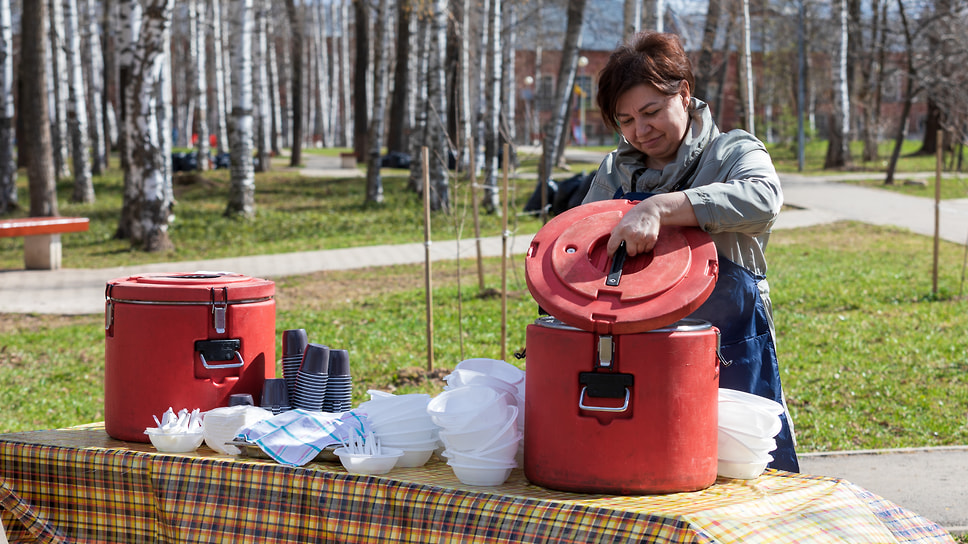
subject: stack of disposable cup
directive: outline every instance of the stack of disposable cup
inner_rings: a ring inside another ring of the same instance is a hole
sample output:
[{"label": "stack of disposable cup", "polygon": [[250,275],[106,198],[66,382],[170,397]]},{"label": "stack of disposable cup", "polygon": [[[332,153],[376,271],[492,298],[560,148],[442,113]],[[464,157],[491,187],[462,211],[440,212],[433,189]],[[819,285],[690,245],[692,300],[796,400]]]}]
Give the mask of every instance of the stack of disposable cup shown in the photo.
[{"label": "stack of disposable cup", "polygon": [[522,436],[517,425],[518,408],[510,395],[484,385],[466,385],[447,389],[428,402],[427,410],[434,422],[441,427],[439,436],[445,447],[443,454],[459,480],[468,485],[494,486],[503,483],[517,465],[516,459]]},{"label": "stack of disposable cup", "polygon": [[351,409],[352,395],[352,379],[350,370],[349,353],[347,349],[329,349],[328,380],[321,411],[338,413],[347,411]]},{"label": "stack of disposable cup", "polygon": [[748,393],[722,388],[719,391],[718,413],[719,417],[718,432],[718,475],[729,478],[750,479],[758,477],[773,458],[770,454],[776,447],[775,437],[782,427],[780,416],[783,412],[783,407],[772,400]]},{"label": "stack of disposable cup", "polygon": [[292,329],[283,331],[282,340],[282,363],[283,375],[286,382],[289,398],[294,398],[296,381],[299,369],[302,363],[304,351],[308,343],[308,338],[305,329]]},{"label": "stack of disposable cup", "polygon": [[263,390],[261,398],[260,406],[270,411],[275,415],[291,410],[292,407],[288,395],[285,380],[281,378],[271,378],[264,381]]},{"label": "stack of disposable cup", "polygon": [[370,427],[381,445],[403,450],[404,454],[396,463],[396,467],[420,467],[427,462],[439,446],[438,437],[439,428],[431,419],[426,409],[431,396],[423,394],[394,395],[390,393],[370,390],[371,400],[362,403],[355,409],[366,415]]},{"label": "stack of disposable cup", "polygon": [[325,396],[328,383],[328,375],[330,348],[321,344],[309,343],[305,349],[302,363],[297,374],[295,389],[295,395],[292,401],[293,406],[300,409],[317,412],[322,411],[322,406]]}]

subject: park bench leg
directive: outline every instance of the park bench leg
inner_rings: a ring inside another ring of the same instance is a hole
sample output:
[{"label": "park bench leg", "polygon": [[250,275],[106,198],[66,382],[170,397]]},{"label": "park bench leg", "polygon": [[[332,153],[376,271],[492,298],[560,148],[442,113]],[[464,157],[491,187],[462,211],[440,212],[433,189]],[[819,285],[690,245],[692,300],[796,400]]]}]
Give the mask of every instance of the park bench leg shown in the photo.
[{"label": "park bench leg", "polygon": [[25,268],[29,270],[53,270],[60,269],[62,264],[62,247],[60,234],[46,234],[40,235],[24,236],[25,263]]}]

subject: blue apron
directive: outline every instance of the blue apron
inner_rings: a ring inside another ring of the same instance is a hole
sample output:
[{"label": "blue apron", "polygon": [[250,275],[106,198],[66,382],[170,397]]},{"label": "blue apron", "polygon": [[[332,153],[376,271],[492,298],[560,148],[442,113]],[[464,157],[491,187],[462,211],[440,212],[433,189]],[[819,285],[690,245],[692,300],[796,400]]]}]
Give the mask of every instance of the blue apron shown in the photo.
[{"label": "blue apron", "polygon": [[[775,344],[770,330],[767,311],[756,283],[764,278],[720,256],[717,282],[711,295],[690,317],[707,321],[718,328],[721,334],[720,363],[720,387],[756,394],[783,404],[780,378]],[[782,424],[781,430],[776,437],[777,449],[770,453],[774,459],[768,467],[793,472],[799,472],[798,460],[795,451],[791,429],[785,413],[780,416]],[[636,192],[615,196],[631,200],[641,200],[653,194]]]}]

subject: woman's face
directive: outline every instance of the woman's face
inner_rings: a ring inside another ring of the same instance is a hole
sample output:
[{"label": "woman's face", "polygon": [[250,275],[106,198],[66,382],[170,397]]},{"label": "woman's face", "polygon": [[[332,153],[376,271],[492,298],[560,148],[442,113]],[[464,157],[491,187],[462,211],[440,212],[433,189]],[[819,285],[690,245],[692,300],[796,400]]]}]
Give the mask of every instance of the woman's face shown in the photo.
[{"label": "woman's face", "polygon": [[674,160],[679,147],[685,136],[689,118],[688,112],[689,96],[688,84],[683,83],[678,93],[672,96],[661,93],[654,85],[644,83],[629,89],[619,96],[616,105],[616,120],[625,139],[635,148],[647,156],[646,164],[649,168],[660,169]]}]

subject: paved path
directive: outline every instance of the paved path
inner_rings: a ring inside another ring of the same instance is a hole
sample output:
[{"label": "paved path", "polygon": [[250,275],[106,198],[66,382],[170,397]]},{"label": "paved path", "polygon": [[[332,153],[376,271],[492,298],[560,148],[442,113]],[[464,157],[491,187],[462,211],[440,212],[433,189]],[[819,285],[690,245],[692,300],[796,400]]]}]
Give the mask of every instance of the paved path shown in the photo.
[{"label": "paved path", "polygon": [[[105,283],[111,279],[150,272],[181,272],[201,270],[218,270],[238,272],[255,277],[275,278],[321,271],[424,262],[423,242],[401,245],[343,249],[272,255],[84,270],[33,271],[13,270],[0,271],[0,313],[98,314],[103,312]],[[968,446],[962,447],[802,455],[802,469],[806,472],[844,478],[944,526],[954,533],[968,532]],[[845,177],[814,177],[786,174],[782,178],[785,202],[796,209],[782,212],[776,225],[777,230],[797,228],[847,219],[882,225],[895,225],[930,237],[934,232],[934,200],[835,182]],[[968,199],[942,202],[940,209],[941,238],[964,245],[968,234]],[[454,241],[435,241],[431,246],[431,258],[437,260],[475,255],[474,240],[464,240],[459,244]],[[337,160],[309,156],[305,175],[363,175],[359,170],[338,169]],[[500,256],[502,244],[500,236],[482,239],[483,253],[488,256]],[[520,236],[509,239],[511,254],[526,252],[531,237]],[[579,158],[595,160],[596,154]]]}]

